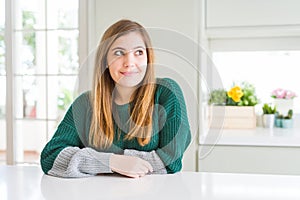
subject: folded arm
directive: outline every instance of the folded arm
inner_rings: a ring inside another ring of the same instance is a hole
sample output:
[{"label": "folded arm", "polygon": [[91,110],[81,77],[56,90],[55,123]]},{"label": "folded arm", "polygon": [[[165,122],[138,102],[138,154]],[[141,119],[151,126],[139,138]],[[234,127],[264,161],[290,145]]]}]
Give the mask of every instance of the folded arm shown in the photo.
[{"label": "folded arm", "polygon": [[81,149],[77,147],[67,147],[60,152],[54,161],[53,166],[48,172],[49,176],[50,175],[61,177],[83,177],[96,175],[100,173],[112,173],[109,164],[109,160],[112,153],[106,153],[98,152],[93,149],[89,148],[85,148]]},{"label": "folded arm", "polygon": [[140,151],[135,150],[131,149],[125,149],[124,154],[125,155],[138,157],[149,162],[153,168],[153,170],[152,174],[166,174],[167,172],[164,164],[160,158],[156,153],[154,150],[150,152]]}]

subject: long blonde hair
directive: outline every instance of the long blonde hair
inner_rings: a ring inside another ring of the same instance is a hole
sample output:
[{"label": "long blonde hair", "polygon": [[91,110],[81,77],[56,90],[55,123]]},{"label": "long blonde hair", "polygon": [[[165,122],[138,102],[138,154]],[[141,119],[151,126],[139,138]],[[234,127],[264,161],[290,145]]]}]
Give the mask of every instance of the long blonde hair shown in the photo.
[{"label": "long blonde hair", "polygon": [[93,87],[91,93],[91,103],[93,112],[91,120],[89,139],[91,145],[97,148],[108,148],[113,144],[115,129],[114,131],[113,108],[113,92],[115,85],[115,83],[111,77],[107,65],[107,54],[111,46],[116,39],[130,32],[138,32],[142,37],[146,46],[147,58],[147,70],[143,80],[142,81],[139,88],[134,92],[134,106],[130,113],[130,128],[129,133],[126,134],[125,139],[130,140],[136,138],[138,142],[142,147],[150,142],[152,130],[152,117],[154,101],[155,85],[155,79],[153,63],[154,63],[154,51],[153,51],[150,38],[144,27],[137,23],[129,20],[120,20],[108,28],[104,34],[97,49],[93,81]]}]

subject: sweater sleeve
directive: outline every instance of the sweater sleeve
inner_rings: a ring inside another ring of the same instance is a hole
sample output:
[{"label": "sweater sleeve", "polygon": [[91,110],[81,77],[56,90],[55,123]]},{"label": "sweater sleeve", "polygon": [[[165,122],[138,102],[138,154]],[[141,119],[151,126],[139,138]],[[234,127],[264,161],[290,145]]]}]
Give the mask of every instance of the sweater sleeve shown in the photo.
[{"label": "sweater sleeve", "polygon": [[47,143],[42,152],[40,160],[42,169],[44,173],[62,177],[80,177],[102,173],[110,172],[109,165],[109,160],[110,154],[101,153],[87,147],[86,137],[87,133],[88,119],[87,114],[89,109],[88,104],[88,99],[86,93],[77,98],[69,108],[51,140]]},{"label": "sweater sleeve", "polygon": [[150,151],[152,152],[139,151],[132,149],[125,149],[124,151],[124,155],[133,156],[139,157],[140,158],[149,162],[153,168],[153,174],[166,174],[167,172],[164,164],[160,158],[154,150]]},{"label": "sweater sleeve", "polygon": [[61,151],[67,147],[73,147],[84,148],[84,146],[80,139],[76,130],[71,124],[72,120],[72,113],[71,107],[66,114],[63,120],[59,125],[54,135],[44,148],[41,154],[40,162],[41,164],[42,170],[47,174],[49,170],[53,167],[54,162],[56,158]]},{"label": "sweater sleeve", "polygon": [[96,175],[100,173],[112,173],[112,172],[109,166],[109,160],[112,153],[108,153],[98,152],[90,148],[86,148],[80,149],[77,147],[67,147],[62,150],[56,158],[54,162],[53,167],[47,173],[54,176],[71,178],[84,177]]},{"label": "sweater sleeve", "polygon": [[167,172],[170,173],[174,173],[180,171],[182,167],[182,159],[184,153],[191,141],[191,137],[190,128],[187,115],[186,106],[182,91],[178,84],[174,81],[170,79],[165,79],[165,81],[160,89],[159,105],[164,109],[161,109],[159,117],[161,122],[160,126],[159,139],[159,147],[156,151],[157,154],[165,164]]}]

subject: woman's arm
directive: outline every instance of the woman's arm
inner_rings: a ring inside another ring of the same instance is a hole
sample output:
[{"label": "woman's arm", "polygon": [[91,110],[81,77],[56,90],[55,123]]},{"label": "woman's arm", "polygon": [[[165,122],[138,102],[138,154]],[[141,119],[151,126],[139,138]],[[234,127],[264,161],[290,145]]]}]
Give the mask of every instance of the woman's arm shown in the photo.
[{"label": "woman's arm", "polygon": [[166,174],[167,172],[164,164],[160,158],[156,153],[154,150],[150,152],[140,151],[132,149],[125,149],[124,151],[124,155],[133,156],[138,157],[149,162],[151,165],[153,169],[152,175],[153,174]]},{"label": "woman's arm", "polygon": [[148,173],[154,171],[150,163],[138,157],[134,157],[125,155],[121,155],[110,153],[98,152],[90,148],[86,148],[80,149],[77,147],[67,147],[61,151],[55,160],[52,168],[48,172],[49,176],[50,175],[69,178],[74,177],[74,178],[91,176],[96,175],[102,173],[113,173],[113,171],[126,176],[135,178],[143,176]]},{"label": "woman's arm", "polygon": [[181,170],[182,166],[182,160],[183,154],[190,143],[191,139],[190,129],[187,116],[186,107],[183,95],[181,90],[178,84],[174,81],[170,79],[161,79],[158,83],[158,87],[156,97],[160,98],[155,102],[159,104],[162,109],[158,119],[159,121],[165,123],[160,124],[159,141],[159,148],[150,152],[141,151],[130,149],[125,149],[124,153],[125,155],[134,156],[141,158],[149,162],[153,167],[153,173],[160,174],[170,173],[174,173]]},{"label": "woman's arm", "polygon": [[58,127],[54,135],[44,148],[41,154],[41,164],[43,171],[47,174],[60,177],[81,177],[92,176],[101,173],[112,173],[112,170],[123,175],[131,177],[140,177],[153,170],[151,165],[148,162],[137,157],[131,157],[124,155],[116,155],[118,154],[100,152],[88,147],[87,136],[89,123],[87,123],[89,109],[88,109],[86,96],[81,96],[74,102],[67,112],[64,118]]},{"label": "woman's arm", "polygon": [[175,81],[171,79],[165,78],[158,82],[158,86],[159,98],[158,103],[162,109],[160,110],[159,119],[160,124],[159,141],[159,148],[155,150],[157,154],[161,159],[166,167],[167,173],[174,173],[180,171],[182,167],[182,161],[183,155],[189,144],[191,140],[191,136],[187,113],[186,106],[183,94],[181,89]]},{"label": "woman's arm", "polygon": [[111,173],[109,166],[109,159],[112,153],[101,153],[94,150],[90,148],[86,148],[84,144],[82,136],[80,136],[74,123],[72,105],[67,112],[64,118],[58,127],[54,135],[50,141],[46,145],[43,150],[41,154],[41,160],[40,160],[43,171],[47,174],[62,177],[82,177],[94,175],[98,173]]},{"label": "woman's arm", "polygon": [[50,175],[61,177],[83,177],[96,175],[100,173],[112,173],[109,165],[109,161],[112,153],[106,153],[98,152],[93,149],[89,148],[85,148],[81,149],[77,147],[66,147],[60,152],[54,161],[52,168],[48,172],[49,176]]},{"label": "woman's arm", "polygon": [[66,113],[63,119],[60,123],[54,135],[44,148],[41,154],[40,162],[44,173],[61,177],[81,177],[94,175],[98,173],[111,173],[109,166],[109,159],[111,155],[110,153],[100,153],[90,148],[86,148],[87,144],[86,135],[86,122],[89,110],[88,92],[80,96],[75,100]]},{"label": "woman's arm", "polygon": [[189,127],[185,125],[183,125],[181,120],[179,119],[171,119],[165,126],[161,132],[160,141],[160,146],[156,151],[157,155],[161,158],[164,163],[166,167],[167,173],[174,173],[180,171],[182,168],[182,161],[183,155],[186,149],[190,143],[191,139]]}]

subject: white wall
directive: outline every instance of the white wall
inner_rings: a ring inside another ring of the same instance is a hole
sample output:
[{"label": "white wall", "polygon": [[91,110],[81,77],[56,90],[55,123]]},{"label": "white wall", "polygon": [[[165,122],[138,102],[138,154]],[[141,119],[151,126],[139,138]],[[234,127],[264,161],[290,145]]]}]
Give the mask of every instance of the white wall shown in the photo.
[{"label": "white wall", "polygon": [[211,28],[238,27],[248,27],[275,26],[300,25],[300,15],[299,13],[300,1],[298,0],[237,0],[206,0],[207,4],[207,28]]},{"label": "white wall", "polygon": [[[218,39],[230,38],[239,40],[243,38],[249,39],[250,38],[256,37],[260,39],[265,38],[269,40],[273,38],[279,39],[289,37],[300,37],[300,15],[299,13],[300,1],[296,0],[237,0],[204,0],[206,3],[205,21],[206,31],[209,38],[213,40]],[[261,40],[259,41],[250,41],[258,46]],[[268,42],[264,42],[264,44],[268,44]]]},{"label": "white wall", "polygon": [[[188,149],[184,159],[184,170],[196,171],[196,153],[197,121],[197,109],[198,95],[197,91],[198,85],[198,53],[197,51],[198,29],[199,18],[198,20],[197,6],[198,2],[194,0],[180,1],[182,0],[166,0],[162,1],[158,0],[146,1],[135,0],[125,1],[116,0],[104,1],[96,1],[94,8],[91,12],[95,18],[94,25],[95,35],[90,38],[94,38],[94,47],[89,47],[93,50],[96,46],[105,29],[118,20],[125,18],[139,22],[149,31],[156,54],[156,72],[158,77],[170,77],[174,79],[179,83],[183,90],[186,100],[188,112],[193,134],[193,142]],[[93,27],[90,27],[91,31],[93,31]]]}]

